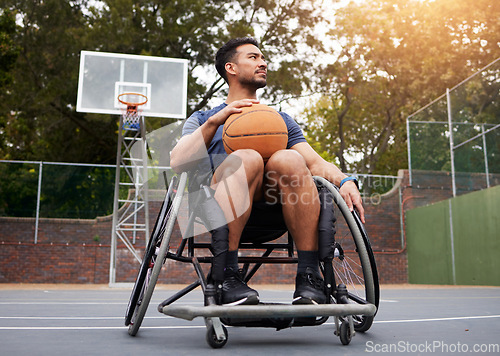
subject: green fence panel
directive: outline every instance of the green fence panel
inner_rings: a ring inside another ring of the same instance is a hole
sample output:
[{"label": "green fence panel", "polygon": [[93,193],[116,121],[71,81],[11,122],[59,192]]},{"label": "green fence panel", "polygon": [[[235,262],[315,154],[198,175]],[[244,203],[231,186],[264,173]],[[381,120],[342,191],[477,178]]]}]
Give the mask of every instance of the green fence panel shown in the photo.
[{"label": "green fence panel", "polygon": [[456,282],[460,285],[500,285],[500,186],[472,193],[452,199],[453,229],[454,233]]},{"label": "green fence panel", "polygon": [[406,232],[408,256],[408,264],[409,282],[417,284],[452,284],[453,278],[451,245],[449,239],[450,231],[448,209],[448,202],[441,202],[428,206],[414,209],[406,212]]},{"label": "green fence panel", "polygon": [[[406,233],[407,241],[409,282],[419,284],[495,285],[500,287],[500,186],[475,192],[431,205],[414,209],[406,212]],[[450,230],[450,219],[453,223]]]}]

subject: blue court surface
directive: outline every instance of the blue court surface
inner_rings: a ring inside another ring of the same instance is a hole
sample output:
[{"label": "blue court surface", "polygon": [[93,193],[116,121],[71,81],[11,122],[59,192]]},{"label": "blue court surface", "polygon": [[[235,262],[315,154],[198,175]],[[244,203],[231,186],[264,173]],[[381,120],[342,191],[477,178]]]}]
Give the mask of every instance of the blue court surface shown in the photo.
[{"label": "blue court surface", "polygon": [[[380,308],[372,327],[367,333],[357,333],[349,345],[343,346],[338,337],[334,335],[334,322],[332,318],[321,326],[286,329],[279,331],[262,328],[228,328],[229,336],[226,346],[217,350],[211,349],[205,341],[206,330],[203,319],[197,318],[190,322],[165,316],[156,310],[157,305],[176,291],[169,286],[157,286],[142,327],[136,337],[130,337],[124,324],[124,316],[130,293],[126,288],[116,289],[105,286],[26,285],[0,285],[0,342],[2,355],[193,355],[197,354],[216,355],[316,355],[403,354],[500,354],[500,287],[382,286]],[[261,300],[286,303],[292,300],[293,286],[253,286],[260,291]],[[201,292],[195,291],[176,303],[202,305]]]}]

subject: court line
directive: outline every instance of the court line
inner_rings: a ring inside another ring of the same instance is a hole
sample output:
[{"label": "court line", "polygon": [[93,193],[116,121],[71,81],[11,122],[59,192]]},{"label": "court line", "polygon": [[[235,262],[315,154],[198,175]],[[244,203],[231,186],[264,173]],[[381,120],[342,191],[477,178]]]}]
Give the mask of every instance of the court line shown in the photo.
[{"label": "court line", "polygon": [[101,302],[0,302],[0,305],[100,305],[104,306],[109,305],[127,305],[127,303],[125,302],[108,302],[105,301]]},{"label": "court line", "polygon": [[[11,302],[0,302],[0,305],[98,305],[102,306],[111,305],[124,305],[126,306],[128,302],[108,302],[104,301],[100,302],[23,302],[13,301]],[[197,301],[190,304],[204,305],[203,304],[203,302]],[[159,300],[158,305],[160,302]],[[150,303],[153,304],[155,303]]]},{"label": "court line", "polygon": [[[25,327],[22,326],[18,327],[0,327],[0,330],[76,330],[114,330],[129,329],[125,326],[111,326],[107,327],[85,326],[76,326],[74,327],[70,326],[66,327],[62,326],[40,327],[33,326]],[[424,322],[447,321],[481,319],[500,318],[500,315],[485,315],[481,316],[475,316],[453,317],[439,318],[417,319],[395,320],[386,320],[374,321],[375,324],[392,323],[401,323]],[[207,326],[189,325],[187,326],[143,326],[142,329],[179,329],[200,328],[204,328]],[[335,325],[335,323],[326,323],[323,325]],[[146,319],[158,318],[160,317],[149,317]]]},{"label": "court line", "polygon": [[[0,316],[0,319],[21,320],[121,320],[125,317],[45,317],[39,316],[35,317],[23,316]],[[164,319],[167,317],[174,318],[166,315],[164,316],[157,316],[147,317],[147,319]]]},{"label": "court line", "polygon": [[[55,327],[0,327],[0,331],[3,330],[10,330],[14,331],[19,330],[37,330],[41,331],[48,330],[120,330],[122,329],[127,331],[128,327],[126,326],[121,326],[99,327],[87,327],[83,326],[79,327],[66,327],[60,326],[62,327],[53,326]],[[201,328],[206,328],[206,325],[190,325],[188,326],[141,326],[141,329],[178,329]]]},{"label": "court line", "polygon": [[374,323],[400,323],[421,322],[446,321],[460,320],[481,319],[496,318],[500,318],[500,315],[486,315],[484,316],[475,316],[453,317],[439,318],[417,319],[395,320],[386,320],[374,321]]}]

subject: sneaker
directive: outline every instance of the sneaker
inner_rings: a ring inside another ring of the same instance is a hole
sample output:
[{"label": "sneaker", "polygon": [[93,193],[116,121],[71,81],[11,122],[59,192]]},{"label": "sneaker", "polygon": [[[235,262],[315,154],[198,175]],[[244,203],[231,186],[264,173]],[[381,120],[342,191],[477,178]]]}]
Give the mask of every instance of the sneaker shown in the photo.
[{"label": "sneaker", "polygon": [[222,287],[222,304],[225,305],[256,304],[260,303],[259,302],[259,295],[257,291],[249,287],[243,280],[240,274],[236,271],[230,268],[226,268],[225,272],[225,276]]},{"label": "sneaker", "polygon": [[305,272],[298,273],[296,279],[296,288],[295,292],[293,296],[293,304],[323,304],[326,302],[326,298],[324,290],[324,282],[320,275],[315,271],[309,267],[307,267]]}]

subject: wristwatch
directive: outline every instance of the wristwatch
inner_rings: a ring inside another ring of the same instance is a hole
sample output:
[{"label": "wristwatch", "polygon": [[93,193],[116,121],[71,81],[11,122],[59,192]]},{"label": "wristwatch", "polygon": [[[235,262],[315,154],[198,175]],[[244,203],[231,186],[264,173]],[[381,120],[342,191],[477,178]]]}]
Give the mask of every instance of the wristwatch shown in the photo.
[{"label": "wristwatch", "polygon": [[354,181],[354,182],[359,190],[358,176],[355,175],[349,176],[341,180],[339,189],[342,185],[348,181]]}]

